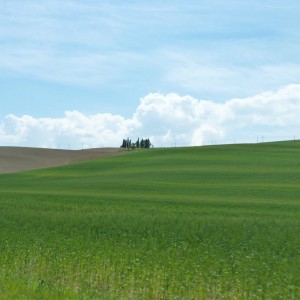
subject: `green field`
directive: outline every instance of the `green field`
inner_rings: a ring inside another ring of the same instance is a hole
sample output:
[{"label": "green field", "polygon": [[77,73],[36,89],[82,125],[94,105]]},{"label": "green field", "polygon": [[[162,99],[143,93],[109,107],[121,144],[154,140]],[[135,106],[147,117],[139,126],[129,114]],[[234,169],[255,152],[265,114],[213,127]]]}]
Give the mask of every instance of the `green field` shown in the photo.
[{"label": "green field", "polygon": [[300,299],[300,141],[259,144],[160,149],[128,152],[116,157],[93,161],[62,167],[0,176],[0,299]]}]

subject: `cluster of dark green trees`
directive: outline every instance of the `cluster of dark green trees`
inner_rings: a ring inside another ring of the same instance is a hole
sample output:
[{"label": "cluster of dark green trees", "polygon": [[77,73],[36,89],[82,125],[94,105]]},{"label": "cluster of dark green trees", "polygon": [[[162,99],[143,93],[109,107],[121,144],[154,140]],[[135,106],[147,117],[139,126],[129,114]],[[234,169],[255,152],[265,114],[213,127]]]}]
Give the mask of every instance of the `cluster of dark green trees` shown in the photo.
[{"label": "cluster of dark green trees", "polygon": [[141,141],[138,137],[138,139],[134,144],[128,137],[127,139],[123,139],[122,145],[119,147],[124,148],[150,148],[151,146],[151,144],[150,139],[141,139]]}]

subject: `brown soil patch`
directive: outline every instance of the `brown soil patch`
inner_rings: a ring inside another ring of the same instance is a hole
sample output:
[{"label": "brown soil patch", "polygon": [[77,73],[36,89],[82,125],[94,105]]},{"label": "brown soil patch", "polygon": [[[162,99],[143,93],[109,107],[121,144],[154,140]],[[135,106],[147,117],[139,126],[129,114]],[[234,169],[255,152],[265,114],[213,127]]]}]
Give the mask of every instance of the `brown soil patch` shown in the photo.
[{"label": "brown soil patch", "polygon": [[50,149],[38,148],[16,147],[0,147],[0,173],[8,173],[29,170],[51,167],[64,165],[77,162],[94,159],[114,156],[119,154],[124,150],[120,148],[99,148],[80,150],[68,150]]}]

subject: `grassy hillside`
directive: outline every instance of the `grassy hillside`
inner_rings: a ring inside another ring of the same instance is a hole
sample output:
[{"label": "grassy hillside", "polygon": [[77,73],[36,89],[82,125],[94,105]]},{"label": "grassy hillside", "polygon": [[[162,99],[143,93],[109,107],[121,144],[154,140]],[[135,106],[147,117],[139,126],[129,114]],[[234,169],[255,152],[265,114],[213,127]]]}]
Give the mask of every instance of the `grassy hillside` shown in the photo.
[{"label": "grassy hillside", "polygon": [[300,299],[300,142],[293,142],[166,149],[155,149],[125,153],[117,157],[62,167],[0,176],[0,292],[3,298],[20,299],[200,299]]}]

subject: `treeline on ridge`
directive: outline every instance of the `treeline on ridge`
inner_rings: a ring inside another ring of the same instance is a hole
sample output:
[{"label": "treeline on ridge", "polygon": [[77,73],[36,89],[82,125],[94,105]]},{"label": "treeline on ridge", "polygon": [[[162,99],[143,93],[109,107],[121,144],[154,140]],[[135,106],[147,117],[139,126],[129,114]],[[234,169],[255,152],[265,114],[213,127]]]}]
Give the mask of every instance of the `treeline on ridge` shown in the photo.
[{"label": "treeline on ridge", "polygon": [[126,138],[128,139],[123,139],[122,145],[119,147],[124,148],[150,148],[152,144],[151,145],[150,139],[141,139],[141,141],[138,137],[138,140],[134,143],[130,140],[132,139]]}]

